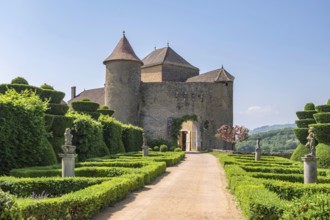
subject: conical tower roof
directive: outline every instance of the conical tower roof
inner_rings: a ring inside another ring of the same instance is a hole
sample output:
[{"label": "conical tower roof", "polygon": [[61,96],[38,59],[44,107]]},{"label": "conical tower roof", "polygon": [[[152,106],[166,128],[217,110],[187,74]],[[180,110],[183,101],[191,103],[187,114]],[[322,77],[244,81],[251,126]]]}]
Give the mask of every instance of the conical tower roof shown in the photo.
[{"label": "conical tower roof", "polygon": [[103,62],[105,64],[106,62],[113,61],[124,60],[129,61],[133,61],[141,63],[142,66],[143,64],[143,63],[136,55],[130,44],[125,35],[124,33],[123,36],[118,43],[113,51]]}]

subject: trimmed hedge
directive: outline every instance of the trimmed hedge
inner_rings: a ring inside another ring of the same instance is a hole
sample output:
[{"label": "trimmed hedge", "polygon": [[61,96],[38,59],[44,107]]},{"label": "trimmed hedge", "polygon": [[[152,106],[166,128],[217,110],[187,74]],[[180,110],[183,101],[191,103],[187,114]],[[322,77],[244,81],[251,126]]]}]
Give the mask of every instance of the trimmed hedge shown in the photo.
[{"label": "trimmed hedge", "polygon": [[308,132],[308,128],[294,128],[293,130],[297,138],[301,144],[306,145],[307,141]]},{"label": "trimmed hedge", "polygon": [[113,115],[115,111],[111,109],[97,109],[97,112],[104,115],[112,116]]},{"label": "trimmed hedge", "polygon": [[95,102],[89,101],[75,101],[71,103],[72,108],[76,111],[79,112],[96,112],[99,107],[99,104]]},{"label": "trimmed hedge", "polygon": [[49,194],[49,197],[56,197],[61,196],[64,194],[80,190],[89,186],[102,183],[102,182],[108,180],[104,178],[91,178],[81,177],[69,178],[71,177],[65,178],[60,177],[46,178],[26,178],[4,177],[0,177],[0,187],[2,190],[18,197],[31,197],[32,194],[40,195],[43,193]]},{"label": "trimmed hedge", "polygon": [[322,112],[324,113],[320,113],[314,114],[314,117],[316,122],[313,123],[314,125],[317,121],[317,123],[330,123],[330,112]]},{"label": "trimmed hedge", "polygon": [[318,167],[323,168],[330,169],[330,144],[325,144],[321,143],[317,145],[316,150],[316,154],[319,159],[318,160]]},{"label": "trimmed hedge", "polygon": [[69,116],[56,115],[52,115],[46,114],[47,121],[52,121],[52,123],[49,127],[48,132],[51,132],[53,137],[63,137],[64,139],[64,133],[66,128],[71,128],[73,124],[74,118]]},{"label": "trimmed hedge", "polygon": [[306,119],[313,119],[313,115],[318,112],[314,111],[316,110],[311,110],[307,111],[297,111],[296,114],[299,120]]},{"label": "trimmed hedge", "polygon": [[317,112],[321,113],[322,112],[330,112],[330,104],[325,104],[327,105],[322,105],[316,106],[316,108]]},{"label": "trimmed hedge", "polygon": [[314,103],[310,102],[311,103],[306,103],[304,107],[304,110],[307,111],[315,110],[315,106]]},{"label": "trimmed hedge", "polygon": [[125,152],[124,143],[123,145],[122,136],[122,123],[121,123],[114,118],[107,116],[101,115],[98,120],[102,124],[103,132],[103,138],[106,145],[111,155],[112,154],[121,153]]},{"label": "trimmed hedge", "polygon": [[301,162],[302,161],[301,157],[303,157],[308,154],[310,153],[310,151],[305,145],[301,144],[298,145],[298,146],[292,154],[290,159],[292,160]]},{"label": "trimmed hedge", "polygon": [[330,123],[324,123],[320,124],[311,124],[310,127],[314,127],[315,135],[316,140],[320,143],[329,143],[330,145]]},{"label": "trimmed hedge", "polygon": [[126,124],[122,126],[123,128],[122,135],[122,139],[126,152],[139,151],[141,150],[143,143],[143,129],[139,127],[131,125],[132,124]]},{"label": "trimmed hedge", "polygon": [[98,122],[92,119],[90,116],[78,114],[72,114],[68,116],[73,116],[75,119],[73,123],[73,128],[72,132],[73,138],[72,143],[77,147],[76,151],[78,155],[78,159],[81,161],[87,160],[85,159],[95,157],[105,156],[110,154],[108,149],[106,145],[103,140],[103,129],[101,123]]},{"label": "trimmed hedge", "polygon": [[49,107],[46,111],[46,114],[59,115],[60,115],[64,116],[67,112],[69,109],[70,108],[66,105],[60,104],[49,103],[48,106]]},{"label": "trimmed hedge", "polygon": [[44,117],[44,112],[46,109],[46,103],[43,103],[37,95],[29,91],[18,93],[14,90],[9,90],[4,94],[0,94],[0,147],[0,174],[9,174],[10,169],[29,166],[42,165],[47,165],[56,163],[55,153],[46,138],[45,122]]},{"label": "trimmed hedge", "polygon": [[64,97],[65,97],[65,93],[61,91],[52,90],[46,89],[41,89],[41,90],[38,94],[42,100],[49,100],[50,103],[59,104],[60,104]]},{"label": "trimmed hedge", "polygon": [[[313,124],[317,122],[313,119],[302,119],[300,120],[296,120],[295,122],[298,128],[308,128],[309,123],[310,124]],[[315,118],[315,113],[314,116]]]},{"label": "trimmed hedge", "polygon": [[29,85],[28,81],[24,78],[22,77],[17,77],[13,79],[12,78],[11,84],[18,84]]}]

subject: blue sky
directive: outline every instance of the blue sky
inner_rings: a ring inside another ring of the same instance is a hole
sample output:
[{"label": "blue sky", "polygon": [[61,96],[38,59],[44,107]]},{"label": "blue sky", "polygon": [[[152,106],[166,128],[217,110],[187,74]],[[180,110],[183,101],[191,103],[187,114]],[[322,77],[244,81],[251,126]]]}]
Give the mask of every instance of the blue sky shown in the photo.
[{"label": "blue sky", "polygon": [[151,1],[104,1],[96,0],[92,1],[64,0],[51,1],[37,0],[0,0],[0,83],[8,83],[17,76],[24,76],[31,85],[39,86],[44,83],[52,85],[58,90],[66,92],[66,100],[70,98],[70,86],[77,86],[77,92],[87,89],[102,87],[105,79],[105,68],[102,62],[111,52],[121,37],[123,29],[137,55],[142,59],[156,47],[161,49],[168,41],[172,48],[193,65],[199,67],[202,73],[224,66],[226,70],[236,77],[234,85],[234,123],[245,126],[251,129],[262,125],[293,123],[296,119],[295,112],[303,109],[305,103],[313,102],[317,105],[326,103],[330,96],[330,0],[275,0],[190,1],[183,0]]}]

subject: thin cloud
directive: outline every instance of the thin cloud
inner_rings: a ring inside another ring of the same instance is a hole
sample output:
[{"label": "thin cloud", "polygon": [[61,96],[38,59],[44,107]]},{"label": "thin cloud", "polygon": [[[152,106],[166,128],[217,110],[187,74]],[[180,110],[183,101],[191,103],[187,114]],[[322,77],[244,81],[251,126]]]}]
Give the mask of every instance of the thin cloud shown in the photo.
[{"label": "thin cloud", "polygon": [[248,116],[272,116],[279,115],[279,111],[274,108],[275,107],[269,106],[251,106],[245,111],[240,113]]}]

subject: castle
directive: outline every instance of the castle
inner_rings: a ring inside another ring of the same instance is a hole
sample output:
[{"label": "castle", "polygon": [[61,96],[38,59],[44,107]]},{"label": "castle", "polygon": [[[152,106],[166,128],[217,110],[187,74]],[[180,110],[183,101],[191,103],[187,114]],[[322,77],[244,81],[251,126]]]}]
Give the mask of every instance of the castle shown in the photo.
[{"label": "castle", "polygon": [[199,75],[199,69],[189,63],[169,46],[154,50],[142,60],[138,58],[124,34],[111,54],[103,62],[106,67],[106,75],[104,88],[85,90],[76,96],[76,87],[71,87],[71,98],[69,102],[86,98],[115,110],[114,117],[124,123],[128,123],[142,127],[147,137],[153,139],[164,139],[168,141],[173,141],[172,131],[174,122],[184,117],[191,120],[183,122],[178,139],[180,146],[187,151],[194,151],[208,149],[226,149],[230,148],[228,144],[218,140],[214,137],[217,128],[223,124],[233,125],[233,85],[234,77],[222,67],[218,69]]}]

